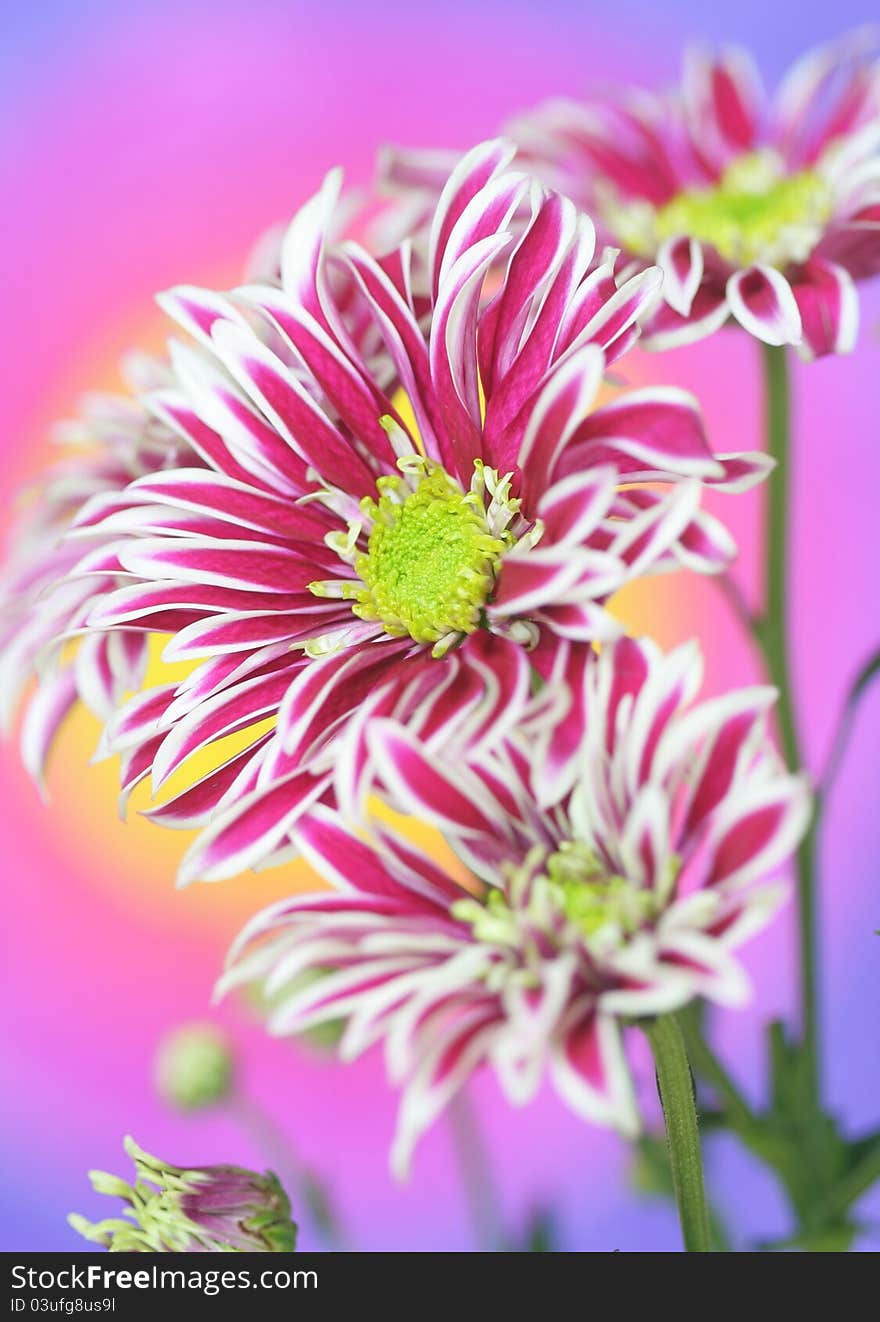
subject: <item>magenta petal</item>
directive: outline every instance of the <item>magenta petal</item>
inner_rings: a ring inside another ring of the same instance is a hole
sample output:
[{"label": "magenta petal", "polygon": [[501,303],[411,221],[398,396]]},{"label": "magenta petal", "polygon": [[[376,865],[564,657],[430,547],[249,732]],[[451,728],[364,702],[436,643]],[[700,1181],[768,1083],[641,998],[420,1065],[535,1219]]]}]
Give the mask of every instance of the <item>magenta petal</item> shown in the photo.
[{"label": "magenta petal", "polygon": [[462,157],[446,183],[435,210],[430,239],[430,267],[432,292],[435,298],[439,286],[441,266],[446,256],[450,236],[468,205],[482,188],[510,163],[515,153],[515,148],[501,139],[480,144]]},{"label": "magenta petal", "polygon": [[490,836],[504,824],[493,820],[492,803],[481,789],[479,782],[463,767],[454,779],[432,762],[419,742],[403,727],[394,722],[383,720],[374,722],[368,733],[368,741],[382,780],[402,810],[418,816],[420,811],[430,810],[435,819],[442,819],[450,830],[459,835],[467,836],[484,834]]},{"label": "magenta petal", "polygon": [[665,300],[676,312],[685,317],[690,315],[695,298],[703,279],[704,265],[702,246],[696,239],[684,237],[667,240],[661,247],[657,256],[657,262],[664,274],[662,290]]},{"label": "magenta petal", "polygon": [[804,346],[812,357],[820,357],[830,353],[848,353],[854,348],[858,326],[859,306],[853,279],[843,267],[814,257],[805,265],[792,274],[792,286],[803,324]]},{"label": "magenta petal", "polygon": [[196,879],[208,881],[225,879],[247,869],[271,854],[287,837],[295,821],[327,788],[329,777],[315,777],[305,772],[298,772],[278,782],[269,789],[257,789],[239,801],[201,834],[183,861],[179,875],[179,884],[184,885]]},{"label": "magenta petal", "polygon": [[790,284],[783,274],[772,267],[756,265],[731,275],[727,285],[727,296],[731,311],[744,328],[759,339],[770,345],[800,344],[803,332],[799,309]]}]

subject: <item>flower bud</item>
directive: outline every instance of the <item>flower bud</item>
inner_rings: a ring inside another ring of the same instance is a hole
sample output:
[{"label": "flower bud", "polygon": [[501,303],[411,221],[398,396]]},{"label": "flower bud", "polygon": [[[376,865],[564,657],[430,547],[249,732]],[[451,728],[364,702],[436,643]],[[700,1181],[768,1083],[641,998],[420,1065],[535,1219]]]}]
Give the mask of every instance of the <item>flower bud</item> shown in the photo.
[{"label": "flower bud", "polygon": [[155,1083],[158,1093],[167,1104],[183,1110],[194,1110],[212,1106],[228,1098],[233,1085],[235,1062],[231,1043],[226,1034],[212,1024],[192,1023],[183,1026],[167,1035],[160,1045],[155,1059]]},{"label": "flower bud", "polygon": [[67,1218],[72,1227],[89,1240],[117,1252],[291,1252],[295,1249],[297,1228],[292,1221],[289,1199],[276,1177],[270,1173],[262,1175],[234,1166],[214,1166],[186,1169],[167,1164],[147,1154],[129,1136],[123,1145],[135,1164],[136,1179],[133,1185],[102,1171],[89,1173],[95,1191],[120,1197],[127,1203],[122,1216],[92,1223],[75,1213]]}]

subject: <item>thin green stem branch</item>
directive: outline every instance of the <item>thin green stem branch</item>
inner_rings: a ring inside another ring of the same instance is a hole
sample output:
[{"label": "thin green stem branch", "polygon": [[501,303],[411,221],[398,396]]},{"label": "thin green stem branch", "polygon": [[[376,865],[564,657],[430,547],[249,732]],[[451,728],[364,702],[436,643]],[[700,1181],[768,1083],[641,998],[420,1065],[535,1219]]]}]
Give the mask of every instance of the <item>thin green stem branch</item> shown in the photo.
[{"label": "thin green stem branch", "polygon": [[641,1023],[651,1046],[666,1127],[667,1144],[685,1252],[709,1252],[712,1248],[708,1207],[705,1195],[696,1108],[692,1076],[682,1033],[674,1016],[669,1014]]},{"label": "thin green stem branch", "polygon": [[[789,518],[792,499],[789,446],[791,417],[788,363],[785,349],[764,345],[765,420],[767,451],[777,464],[768,481],[768,498],[765,540],[765,610],[753,633],[761,650],[770,679],[779,692],[777,711],[782,751],[789,768],[796,771],[802,763],[794,704],[787,622],[792,587],[788,576]],[[815,874],[816,815],[801,845],[797,856],[802,1032],[804,1059],[814,1098],[819,1098],[818,1008],[817,977],[818,951]]]},{"label": "thin green stem branch", "polygon": [[227,1102],[228,1109],[242,1129],[250,1134],[291,1192],[295,1219],[297,1202],[306,1208],[316,1228],[328,1245],[335,1250],[345,1250],[349,1248],[348,1240],[335,1212],[328,1191],[319,1177],[303,1163],[287,1135],[268,1112],[251,1098],[240,1092],[234,1092]]},{"label": "thin green stem branch", "polygon": [[493,1172],[475,1109],[465,1091],[461,1089],[453,1098],[448,1107],[449,1122],[457,1154],[459,1167],[476,1240],[483,1252],[499,1252],[505,1247],[499,1199]]}]

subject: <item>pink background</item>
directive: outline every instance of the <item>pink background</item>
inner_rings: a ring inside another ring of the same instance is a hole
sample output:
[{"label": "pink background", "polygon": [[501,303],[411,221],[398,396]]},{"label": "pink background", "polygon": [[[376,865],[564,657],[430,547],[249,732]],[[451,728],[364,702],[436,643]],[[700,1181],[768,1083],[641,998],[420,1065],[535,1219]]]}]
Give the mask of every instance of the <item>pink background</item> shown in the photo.
[{"label": "pink background", "polygon": [[[0,155],[6,259],[2,265],[0,480],[6,508],[16,487],[47,459],[50,423],[73,412],[82,390],[117,385],[117,359],[132,343],[160,348],[166,329],[151,295],[177,281],[228,286],[261,229],[290,214],[337,161],[353,180],[367,181],[374,149],[385,141],[465,146],[494,132],[504,116],[551,93],[576,93],[594,78],[663,81],[675,76],[681,42],[692,35],[746,39],[773,77],[805,46],[868,17],[868,4],[740,4],[726,26],[702,4],[555,0],[545,3],[345,4],[165,2],[126,6],[82,0],[8,9],[0,49]],[[150,1090],[150,1062],[157,1039],[179,1021],[203,1016],[225,950],[244,917],[303,877],[302,871],[177,892],[172,881],[186,840],[134,818],[126,827],[116,820],[113,767],[87,767],[97,726],[79,715],[68,730],[50,776],[51,806],[42,805],[9,744],[0,751],[0,841],[6,897],[2,967],[0,1249],[75,1249],[83,1245],[63,1221],[67,1211],[110,1212],[86,1184],[90,1165],[125,1171],[119,1142],[126,1131],[170,1160],[265,1162],[258,1148],[224,1115],[188,1119],[168,1114]],[[811,769],[820,768],[847,681],[877,639],[878,485],[880,478],[876,399],[880,298],[865,290],[859,348],[853,357],[799,368],[793,627],[796,679]],[[394,1185],[385,1164],[395,1104],[376,1056],[344,1070],[287,1043],[268,1041],[245,1008],[230,1003],[218,1013],[240,1044],[243,1083],[334,1186],[354,1239],[363,1248],[467,1248],[473,1241],[443,1125],[423,1142],[408,1186]],[[880,693],[868,697],[831,805],[823,845],[824,1020],[831,1097],[855,1127],[876,1123],[880,818],[876,810]],[[523,1113],[509,1111],[487,1079],[475,1088],[511,1227],[544,1203],[557,1208],[560,1242],[568,1248],[673,1248],[679,1241],[668,1207],[638,1200],[624,1178],[626,1154],[614,1137],[579,1125],[549,1094]],[[755,347],[727,333],[696,349],[622,364],[632,382],[677,382],[700,393],[718,450],[752,447],[759,405]],[[668,643],[699,633],[715,689],[749,680],[753,667],[713,585],[678,576],[642,587],[622,604],[629,622]],[[719,1018],[719,1040],[752,1087],[760,1088],[760,1023],[790,1003],[793,910],[788,910],[747,956],[757,989],[753,1010]],[[768,1179],[724,1141],[710,1149],[710,1184],[731,1221],[765,1238],[786,1228],[785,1213]],[[751,496],[717,501],[743,548],[739,573],[751,591],[761,502]]]}]

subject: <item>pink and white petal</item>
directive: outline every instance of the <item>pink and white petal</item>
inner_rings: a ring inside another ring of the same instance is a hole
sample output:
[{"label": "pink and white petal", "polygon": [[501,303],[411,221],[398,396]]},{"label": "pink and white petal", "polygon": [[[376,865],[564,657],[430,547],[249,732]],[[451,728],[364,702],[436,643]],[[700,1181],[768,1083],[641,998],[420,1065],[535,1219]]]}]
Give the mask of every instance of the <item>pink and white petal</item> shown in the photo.
[{"label": "pink and white petal", "polygon": [[786,882],[752,887],[743,892],[725,896],[718,913],[706,930],[713,940],[721,942],[727,948],[734,949],[763,929],[776,915],[781,907],[791,898],[791,888]]},{"label": "pink and white petal", "polygon": [[833,224],[815,250],[813,256],[843,266],[856,281],[868,279],[880,272],[880,200]]},{"label": "pink and white petal", "polygon": [[711,481],[711,485],[717,490],[732,493],[739,493],[749,490],[766,479],[775,467],[775,460],[761,452],[741,452],[726,454],[715,454],[714,458],[723,470],[723,476],[719,479]]},{"label": "pink and white petal", "polygon": [[326,236],[338,204],[343,181],[342,172],[338,167],[327,172],[319,190],[298,211],[285,232],[280,255],[280,267],[281,283],[285,293],[299,301],[313,315],[319,315],[320,303],[317,292],[322,254]]},{"label": "pink and white petal", "polygon": [[510,241],[510,235],[490,235],[466,249],[440,285],[431,325],[429,346],[431,371],[443,432],[439,440],[445,463],[466,483],[471,479],[474,458],[480,455],[482,415],[477,350],[477,325],[483,282],[492,264]]},{"label": "pink and white petal", "polygon": [[91,634],[81,639],[72,665],[78,695],[88,708],[101,720],[107,720],[112,714],[116,705],[114,680],[107,652],[107,634]]},{"label": "pink and white petal", "polygon": [[628,577],[633,578],[660,565],[665,556],[691,524],[698,508],[701,492],[700,483],[695,479],[689,479],[675,486],[653,506],[647,508],[628,522],[616,536],[610,548],[611,552],[626,562]]},{"label": "pink and white petal", "polygon": [[815,257],[792,275],[792,286],[799,310],[803,327],[802,353],[807,357],[820,357],[830,353],[849,353],[855,346],[859,316],[859,301],[852,276],[841,266]]},{"label": "pink and white petal", "polygon": [[767,781],[750,782],[741,787],[736,797],[723,802],[717,811],[710,833],[711,860],[709,866],[709,884],[731,889],[770,873],[790,858],[806,831],[812,811],[811,798],[806,777],[783,778],[777,775]]},{"label": "pink and white petal", "polygon": [[165,727],[166,714],[177,690],[175,682],[153,687],[135,695],[117,711],[104,730],[98,750],[98,756],[109,756],[146,742],[162,732]]},{"label": "pink and white petal", "polygon": [[753,150],[764,96],[758,72],[749,52],[739,47],[728,48],[716,56],[697,47],[690,47],[684,55],[683,88],[688,130],[702,165],[713,173],[723,168],[732,157]]},{"label": "pink and white petal", "polygon": [[247,322],[233,302],[227,295],[207,289],[180,285],[157,295],[156,300],[163,311],[205,347],[211,349],[211,333],[214,323],[219,320],[232,321],[243,327],[247,327]]},{"label": "pink and white petal", "polygon": [[403,663],[411,645],[411,639],[372,641],[368,634],[340,652],[305,665],[290,687],[279,715],[279,731],[285,753],[296,760],[310,756],[313,750],[326,744],[342,724],[354,714],[379,685],[397,686],[406,680]]},{"label": "pink and white petal", "polygon": [[698,644],[690,640],[664,655],[655,656],[631,708],[625,729],[618,733],[616,754],[623,776],[623,787],[634,800],[640,788],[653,780],[653,763],[663,736],[669,732],[675,735],[680,728],[680,713],[698,693],[703,677],[703,660]]},{"label": "pink and white petal", "polygon": [[743,968],[726,947],[715,938],[694,930],[680,930],[667,933],[661,931],[658,935],[658,962],[667,964],[684,973],[690,985],[690,997],[704,997],[724,1006],[739,1007],[749,1000],[750,984]]},{"label": "pink and white petal", "polygon": [[173,636],[163,652],[163,660],[171,662],[200,659],[205,656],[250,651],[283,641],[301,644],[349,624],[351,619],[350,611],[340,611],[336,603],[319,603],[311,607],[302,607],[290,612],[268,610],[231,612],[199,619],[181,629]]},{"label": "pink and white petal", "polygon": [[658,267],[651,266],[626,280],[602,305],[589,321],[578,330],[566,352],[571,352],[588,343],[598,344],[604,351],[607,363],[611,364],[629,348],[640,331],[641,323],[647,320],[661,299],[662,273]]},{"label": "pink and white petal", "polygon": [[450,237],[458,221],[471,201],[492,179],[509,166],[517,151],[513,145],[500,139],[480,143],[461,158],[446,182],[433,215],[429,244],[429,268],[432,294],[435,298],[439,287],[441,266],[446,257]]},{"label": "pink and white petal", "polygon": [[640,887],[661,893],[673,861],[671,836],[670,807],[666,793],[656,784],[645,784],[638,789],[630,806],[618,845],[626,877]]},{"label": "pink and white petal", "polygon": [[571,789],[578,771],[580,750],[585,729],[587,708],[585,678],[587,670],[595,664],[595,654],[591,648],[564,644],[558,648],[545,684],[535,699],[522,728],[523,735],[529,742],[530,788],[541,808],[560,802]]},{"label": "pink and white petal", "polygon": [[538,398],[515,459],[522,476],[522,485],[526,508],[533,510],[553,479],[561,455],[590,410],[601,383],[605,367],[605,354],[595,345],[586,345],[555,370]]},{"label": "pink and white petal", "polygon": [[780,85],[775,100],[774,128],[790,159],[797,164],[810,163],[824,150],[832,136],[846,134],[863,121],[865,111],[876,114],[876,92],[872,93],[872,78],[866,76],[862,61],[877,48],[877,30],[875,25],[867,25],[826,44],[809,51],[792,66]]},{"label": "pink and white petal", "polygon": [[485,836],[509,835],[503,812],[482,782],[464,765],[457,765],[453,773],[428,756],[422,744],[403,726],[388,720],[375,720],[368,729],[367,738],[378,776],[400,811],[425,818],[456,837]]},{"label": "pink and white petal", "polygon": [[496,175],[486,183],[464,208],[449,235],[438,273],[435,294],[435,304],[439,299],[439,294],[444,282],[451,278],[452,270],[472,248],[481,246],[487,238],[499,239],[509,232],[510,222],[531,185],[527,176],[519,172],[507,171]]},{"label": "pink and white petal", "polygon": [[723,289],[719,290],[710,284],[704,284],[694,296],[689,315],[684,317],[665,301],[658,304],[644,324],[639,347],[652,352],[662,352],[696,342],[713,334],[722,328],[730,315],[730,310]]},{"label": "pink and white petal", "polygon": [[375,487],[375,477],[358,454],[328,418],[295,374],[252,333],[222,321],[214,327],[213,340],[220,359],[292,450],[319,472],[350,493],[361,496],[371,494]]},{"label": "pink and white petal", "polygon": [[419,436],[429,457],[441,459],[437,437],[439,426],[436,402],[432,388],[428,349],[414,312],[379,263],[357,245],[349,244],[341,247],[347,263],[364,294],[398,374],[400,384],[413,407]]},{"label": "pink and white petal", "polygon": [[377,179],[383,191],[398,192],[408,196],[415,192],[439,195],[462,158],[461,152],[455,149],[431,148],[411,148],[392,145],[380,148],[377,154]]},{"label": "pink and white petal", "polygon": [[676,764],[689,763],[687,804],[681,823],[683,851],[730,791],[741,771],[748,777],[747,765],[753,754],[756,740],[763,735],[767,713],[775,701],[777,691],[767,686],[757,686],[738,690],[700,703],[682,717],[668,739],[663,739],[657,750],[655,767],[658,775],[663,779],[672,774]]},{"label": "pink and white petal", "polygon": [[580,1117],[590,1122],[615,1128],[627,1138],[637,1137],[641,1127],[617,1019],[597,1012],[585,998],[574,1004],[561,1024],[550,1053],[550,1074],[554,1087],[566,1104]]},{"label": "pink and white petal", "polygon": [[528,987],[514,983],[507,986],[501,996],[506,1020],[503,1031],[499,1031],[492,1053],[492,1063],[497,1071],[502,1089],[510,1103],[515,1106],[525,1105],[532,1100],[540,1087],[547,1051],[547,1043],[552,1040],[557,1025],[565,1010],[577,972],[575,958],[570,951],[558,957],[544,961],[539,987]]},{"label": "pink and white petal", "polygon": [[174,396],[164,396],[160,404],[155,400],[158,414],[183,433],[211,466],[251,486],[256,481],[273,493],[283,492],[296,499],[307,487],[305,461],[259,413],[217,361],[215,337],[222,325],[241,335],[252,334],[228,322],[217,322],[212,331],[213,354],[210,358],[190,347],[172,342],[169,347],[174,370],[187,399],[181,402]]},{"label": "pink and white petal", "polygon": [[45,771],[47,759],[63,722],[74,706],[78,697],[75,672],[72,667],[65,666],[40,680],[36,690],[27,707],[21,730],[20,743],[22,761],[26,770],[41,790],[45,792]]},{"label": "pink and white petal", "polygon": [[726,287],[728,304],[733,315],[743,328],[765,343],[776,346],[789,344],[796,345],[802,343],[803,329],[799,308],[790,283],[780,271],[768,266],[755,265],[749,268],[735,272],[729,279]]},{"label": "pink and white petal", "polygon": [[[494,742],[506,736],[518,721],[529,697],[531,680],[531,669],[527,652],[522,646],[487,630],[479,630],[468,636],[457,652],[465,678],[474,673],[480,682],[478,701],[463,712],[461,720],[451,732],[457,741],[478,751],[483,741]],[[438,740],[437,723],[432,721],[433,740]]]},{"label": "pink and white petal", "polygon": [[[391,469],[396,459],[380,420],[387,414],[400,421],[393,407],[377,382],[364,366],[354,348],[350,345],[342,346],[321,321],[282,292],[265,285],[236,291],[263,312],[275,326],[298,360],[305,364],[323,396],[348,429],[364,442],[374,458]],[[320,423],[320,411],[308,395],[301,401],[304,408],[316,410],[313,423]],[[330,427],[329,419],[324,415],[325,426]],[[220,329],[219,325],[214,332],[215,340]],[[298,382],[295,372],[290,376]]]},{"label": "pink and white petal", "polygon": [[149,475],[138,479],[125,490],[124,499],[129,500],[142,498],[209,515],[258,532],[287,540],[322,540],[326,533],[342,525],[322,507],[306,506],[276,497],[222,474],[198,469],[177,468],[169,472]]},{"label": "pink and white petal", "polygon": [[287,838],[293,825],[326,791],[329,785],[329,776],[317,777],[305,772],[295,772],[269,789],[257,788],[224,812],[201,833],[182,860],[178,875],[178,886],[185,886],[196,880],[215,881],[226,879],[252,868],[273,851]]},{"label": "pink and white petal", "polygon": [[405,1085],[391,1156],[391,1169],[399,1179],[408,1173],[414,1148],[419,1138],[436,1119],[486,1058],[497,1030],[497,1009],[492,1001],[480,1001],[441,1026],[432,1024],[430,1034],[423,1034],[427,1045]]},{"label": "pink and white petal", "polygon": [[286,668],[274,674],[256,676],[223,690],[199,705],[176,721],[167,734],[155,758],[153,768],[153,788],[156,793],[173,773],[201,749],[230,734],[257,726],[259,722],[275,715],[291,683],[291,672]]},{"label": "pink and white petal", "polygon": [[[151,821],[170,828],[188,830],[207,825],[212,814],[220,806],[229,790],[247,780],[248,770],[253,775],[261,752],[265,749],[272,736],[269,732],[264,737],[238,753],[169,800],[142,813]],[[255,786],[246,784],[241,793],[249,793]]]},{"label": "pink and white petal", "polygon": [[531,196],[532,217],[511,258],[500,293],[481,318],[481,376],[488,399],[495,393],[495,387],[515,372],[521,374],[525,349],[531,389],[543,376],[551,362],[562,313],[589,267],[595,243],[591,222],[577,212],[572,202],[558,194],[548,193],[534,183]]},{"label": "pink and white petal", "polygon": [[122,548],[120,558],[124,569],[145,579],[168,579],[262,592],[270,595],[305,592],[319,574],[317,566],[289,548],[240,539],[194,538],[190,539],[157,537],[140,540]]},{"label": "pink and white petal", "polygon": [[[623,627],[604,606],[589,598],[544,606],[534,613],[533,620],[544,632],[549,632],[558,639],[576,643],[596,643],[612,641],[620,636]],[[613,585],[609,585],[609,592],[613,592],[624,586],[626,575],[619,566]]]},{"label": "pink and white petal", "polygon": [[690,316],[694,301],[703,279],[704,265],[702,246],[697,239],[685,236],[666,240],[661,246],[657,255],[657,263],[663,272],[662,292],[667,303],[684,318]]},{"label": "pink and white petal", "polygon": [[576,441],[562,463],[563,470],[601,463],[611,463],[632,481],[668,480],[670,476],[697,477],[704,481],[721,480],[724,472],[710,450],[699,402],[692,394],[675,387],[656,386],[627,392],[618,399],[598,409],[588,417],[578,430]]},{"label": "pink and white petal", "polygon": [[[734,539],[721,522],[701,509],[698,509],[689,523],[669,550],[669,557],[674,563],[695,572],[707,574],[716,574],[729,568],[737,553],[737,547]],[[628,500],[635,504],[652,504],[663,497],[654,491],[627,492]],[[639,501],[633,500],[637,493]]]},{"label": "pink and white petal", "polygon": [[542,544],[555,546],[577,546],[585,543],[598,524],[608,513],[614,498],[618,479],[618,470],[614,467],[596,465],[586,471],[574,472],[553,484],[545,493],[539,503],[537,513],[544,527]]}]

